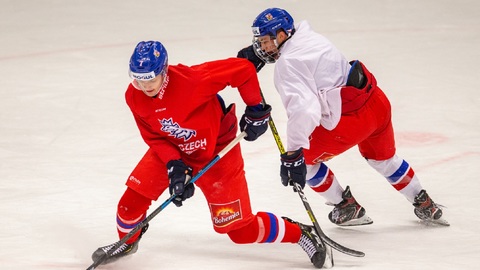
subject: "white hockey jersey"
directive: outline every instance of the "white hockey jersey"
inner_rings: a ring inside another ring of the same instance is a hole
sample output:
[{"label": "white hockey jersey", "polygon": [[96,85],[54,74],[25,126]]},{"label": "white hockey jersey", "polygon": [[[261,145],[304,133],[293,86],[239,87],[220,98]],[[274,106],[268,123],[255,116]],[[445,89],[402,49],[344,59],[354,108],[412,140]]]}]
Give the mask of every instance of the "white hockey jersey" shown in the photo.
[{"label": "white hockey jersey", "polygon": [[309,136],[319,124],[328,130],[334,129],[340,120],[341,112],[341,103],[340,88],[345,86],[350,68],[349,62],[333,44],[323,36],[313,31],[307,21],[303,21],[296,25],[296,31],[292,37],[284,43],[280,50],[280,56],[275,65],[274,74],[274,83],[288,115],[287,130],[287,151],[294,151],[301,147],[309,150]]}]

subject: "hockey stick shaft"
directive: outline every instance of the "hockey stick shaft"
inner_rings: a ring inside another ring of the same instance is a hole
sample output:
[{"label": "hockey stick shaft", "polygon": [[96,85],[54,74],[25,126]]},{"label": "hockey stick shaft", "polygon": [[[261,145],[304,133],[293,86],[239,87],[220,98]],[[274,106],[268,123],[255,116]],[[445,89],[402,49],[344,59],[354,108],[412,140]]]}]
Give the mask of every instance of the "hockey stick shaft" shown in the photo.
[{"label": "hockey stick shaft", "polygon": [[[327,236],[321,229],[319,224],[316,219],[308,201],[303,191],[303,190],[299,184],[294,182],[293,184],[296,191],[299,195],[310,219],[312,222],[316,231],[324,242],[333,248],[345,254],[357,257],[364,257],[365,253],[348,248],[334,241]],[[279,134],[277,130],[272,117],[270,115],[269,125],[275,140],[278,148],[281,154],[286,152],[282,142]],[[261,91],[262,103],[266,104],[264,96]]]},{"label": "hockey stick shaft", "polygon": [[[110,249],[101,257],[86,269],[89,270],[93,270],[108,258],[117,249],[124,244],[133,236],[140,230],[145,226],[158,214],[164,209],[175,199],[176,195],[174,193],[164,202],[150,214],[140,223],[135,227],[126,235],[114,246]],[[206,165],[186,184],[194,183],[196,181],[226,154],[242,140],[246,136],[246,132],[242,132],[226,146]]]}]

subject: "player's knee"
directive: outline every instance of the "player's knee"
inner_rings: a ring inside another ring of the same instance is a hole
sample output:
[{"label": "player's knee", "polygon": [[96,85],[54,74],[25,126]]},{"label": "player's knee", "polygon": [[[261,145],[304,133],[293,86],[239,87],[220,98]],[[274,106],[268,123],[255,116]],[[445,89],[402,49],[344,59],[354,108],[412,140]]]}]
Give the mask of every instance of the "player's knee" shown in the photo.
[{"label": "player's knee", "polygon": [[131,220],[135,219],[145,214],[151,204],[151,200],[143,196],[129,188],[127,189],[121,198],[117,206],[117,212],[118,216],[122,218],[122,219]]},{"label": "player's knee", "polygon": [[237,244],[247,244],[252,243],[255,241],[251,239],[249,239],[248,234],[245,233],[246,230],[244,228],[246,227],[244,227],[242,228],[228,232],[227,234],[231,240],[233,242]]},{"label": "player's knee", "polygon": [[230,238],[234,243],[239,244],[248,244],[257,242],[257,238],[259,238],[259,227],[257,218],[253,218],[251,221],[244,226],[228,231],[227,233]]}]

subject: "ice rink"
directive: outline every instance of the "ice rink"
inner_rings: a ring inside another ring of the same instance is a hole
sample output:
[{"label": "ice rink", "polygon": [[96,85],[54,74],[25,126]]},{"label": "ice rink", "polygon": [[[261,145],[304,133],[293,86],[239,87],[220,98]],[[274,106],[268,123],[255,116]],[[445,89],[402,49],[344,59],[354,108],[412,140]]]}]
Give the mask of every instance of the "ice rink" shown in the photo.
[{"label": "ice rink", "polygon": [[[255,16],[269,6],[286,8],[297,22],[307,19],[316,31],[326,36],[350,59],[361,59],[375,75],[381,87],[391,99],[398,154],[409,162],[434,200],[446,206],[444,217],[451,223],[451,227],[434,227],[421,225],[413,212],[413,206],[366,163],[355,148],[327,163],[343,186],[350,185],[353,193],[375,222],[371,226],[340,228],[328,222],[327,216],[332,207],[308,188],[305,193],[323,230],[333,239],[346,246],[366,253],[365,258],[354,258],[335,251],[335,269],[401,270],[479,269],[480,235],[478,228],[480,221],[480,91],[476,85],[480,76],[480,2],[476,0],[331,1],[309,0],[260,1],[250,0],[148,1],[38,0],[34,1],[0,0],[0,246],[0,270],[86,269],[91,263],[90,255],[97,247],[117,241],[115,218],[116,205],[125,188],[124,182],[147,148],[141,138],[123,96],[130,79],[127,74],[128,61],[135,46],[141,40],[160,40],[168,50],[170,63],[189,65],[235,56],[237,51],[251,42],[250,26]],[[154,218],[135,255],[99,269],[213,269],[314,269],[308,258],[298,245],[234,245],[227,236],[214,233],[204,198],[198,188],[196,195],[180,208],[171,205]],[[268,132],[254,143],[242,141],[253,211],[268,211],[307,223],[309,219],[297,194],[280,184],[278,151],[272,135]],[[286,114],[273,85],[273,66],[266,66],[258,76],[266,98],[273,107],[272,116],[281,135],[285,138]],[[236,102],[239,115],[245,107],[235,89],[227,88],[222,93],[227,102]],[[158,207],[168,196],[164,193],[151,209]]]}]

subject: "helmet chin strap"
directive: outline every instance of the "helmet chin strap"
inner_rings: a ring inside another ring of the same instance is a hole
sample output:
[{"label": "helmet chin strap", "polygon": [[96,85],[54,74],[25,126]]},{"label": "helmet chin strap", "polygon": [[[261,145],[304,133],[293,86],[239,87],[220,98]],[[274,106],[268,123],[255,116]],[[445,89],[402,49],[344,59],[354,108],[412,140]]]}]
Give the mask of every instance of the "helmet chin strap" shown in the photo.
[{"label": "helmet chin strap", "polygon": [[277,50],[281,50],[280,49],[285,43],[285,42],[291,38],[295,32],[294,29],[291,34],[288,36],[287,37],[284,41],[279,44],[278,45],[277,38],[274,39],[274,43],[277,47]]},{"label": "helmet chin strap", "polygon": [[[273,41],[275,46],[276,46],[277,50],[280,48],[279,43],[278,45],[277,39],[276,37]],[[283,41],[282,43],[280,45],[283,45]]]},{"label": "helmet chin strap", "polygon": [[280,48],[284,45],[286,41],[290,39],[293,35],[293,34],[295,31],[293,30],[291,34],[284,40],[279,44],[278,45],[277,38],[276,36],[274,40],[273,38],[274,45],[275,45],[277,49],[276,58],[277,60],[280,56]]}]

